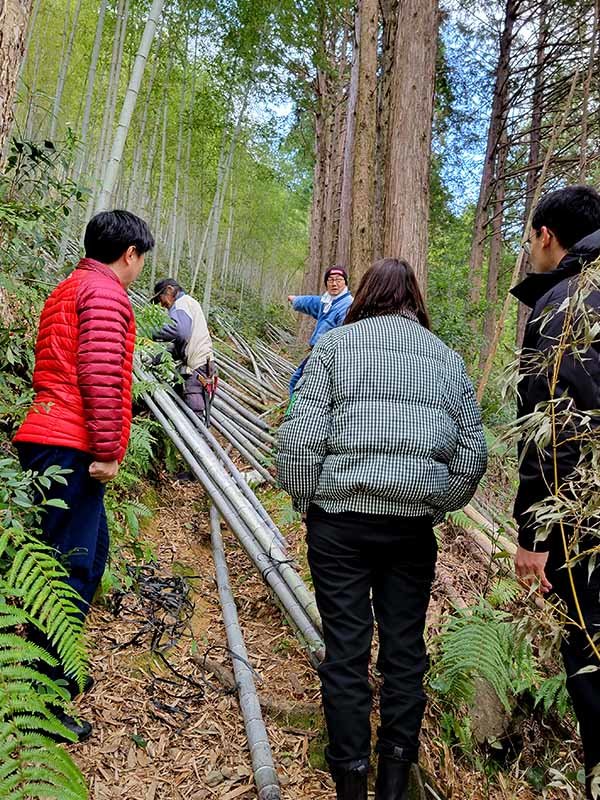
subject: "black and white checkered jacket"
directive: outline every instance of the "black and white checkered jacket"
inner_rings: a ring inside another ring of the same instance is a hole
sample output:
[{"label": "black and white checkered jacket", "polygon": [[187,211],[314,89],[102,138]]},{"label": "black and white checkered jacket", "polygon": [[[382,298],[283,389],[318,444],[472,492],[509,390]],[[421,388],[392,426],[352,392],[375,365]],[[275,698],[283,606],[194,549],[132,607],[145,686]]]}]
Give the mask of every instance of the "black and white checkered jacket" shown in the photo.
[{"label": "black and white checkered jacket", "polygon": [[333,330],[321,338],[308,361],[294,406],[280,428],[277,463],[280,485],[291,495],[297,510],[304,512],[312,501],[331,514],[345,511],[404,516],[432,516],[435,523],[442,521],[445,512],[463,507],[473,495],[486,469],[487,450],[478,406],[462,358],[415,320],[399,314],[370,318]]}]

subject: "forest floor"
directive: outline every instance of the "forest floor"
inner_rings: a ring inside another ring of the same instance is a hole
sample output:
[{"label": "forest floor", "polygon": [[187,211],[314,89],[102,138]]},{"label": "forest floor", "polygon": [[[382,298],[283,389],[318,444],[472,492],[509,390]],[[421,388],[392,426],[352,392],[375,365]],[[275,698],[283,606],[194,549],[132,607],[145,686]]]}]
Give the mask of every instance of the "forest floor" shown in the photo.
[{"label": "forest floor", "polygon": [[[144,498],[156,512],[142,534],[156,555],[148,592],[131,592],[91,611],[89,630],[95,687],[77,703],[81,716],[94,724],[92,738],[71,750],[89,782],[91,800],[230,800],[254,797],[251,764],[236,694],[230,691],[231,668],[215,582],[209,535],[207,500],[199,484],[174,481],[165,475],[158,492],[152,487]],[[265,719],[284,800],[326,800],[335,794],[323,760],[324,739],[317,676],[263,583],[230,533],[223,531],[233,591],[250,660],[258,675],[258,689],[265,706]],[[435,776],[439,798],[482,800],[530,800],[541,795],[507,772],[492,782],[473,766],[462,763],[459,768],[450,747],[440,740],[440,709],[431,704],[425,716],[421,760],[427,772]],[[443,532],[440,560],[428,620],[429,636],[438,631],[451,586],[464,601],[474,600],[487,580],[486,569],[475,567],[471,542],[450,525]],[[161,587],[189,586],[191,604],[171,646],[163,651],[169,665],[151,649],[153,636],[161,636],[163,645],[177,614],[164,613],[152,592],[152,582]],[[306,577],[302,527],[292,523],[283,529]],[[546,796],[553,800],[569,796],[558,791]],[[529,739],[539,738],[541,732],[531,729]]]}]

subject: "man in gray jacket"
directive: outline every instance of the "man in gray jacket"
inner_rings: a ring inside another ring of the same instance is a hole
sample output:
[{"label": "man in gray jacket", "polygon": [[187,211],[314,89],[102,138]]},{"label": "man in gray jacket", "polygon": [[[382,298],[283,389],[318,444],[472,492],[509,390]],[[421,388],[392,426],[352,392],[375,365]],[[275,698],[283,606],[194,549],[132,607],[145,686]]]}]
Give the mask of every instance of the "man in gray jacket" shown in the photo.
[{"label": "man in gray jacket", "polygon": [[166,278],[158,281],[155,286],[152,301],[167,309],[170,319],[154,336],[155,340],[170,343],[174,357],[182,362],[183,396],[186,403],[197,414],[205,414],[208,423],[207,411],[215,388],[215,369],[212,342],[201,305],[191,295],[187,294],[174,278]]}]

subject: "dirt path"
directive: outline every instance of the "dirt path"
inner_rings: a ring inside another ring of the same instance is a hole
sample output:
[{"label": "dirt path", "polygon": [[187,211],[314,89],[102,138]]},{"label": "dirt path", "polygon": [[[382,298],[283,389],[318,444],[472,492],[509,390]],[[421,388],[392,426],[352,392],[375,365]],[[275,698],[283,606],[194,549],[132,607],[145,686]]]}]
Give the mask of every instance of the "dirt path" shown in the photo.
[{"label": "dirt path", "polygon": [[[255,797],[251,766],[237,696],[226,688],[230,667],[211,557],[206,499],[198,484],[166,484],[157,500],[153,520],[143,536],[153,547],[156,558],[154,577],[163,581],[183,576],[192,589],[193,613],[175,645],[165,652],[170,668],[151,652],[150,644],[160,622],[167,625],[177,620],[132,593],[124,597],[117,615],[108,607],[94,608],[89,622],[95,686],[79,703],[81,715],[95,724],[91,740],[72,750],[89,782],[91,800],[231,800]],[[223,530],[232,586],[251,663],[260,677],[259,690],[266,703],[265,719],[281,784],[283,800],[330,800],[335,794],[323,760],[323,724],[320,716],[318,683],[315,672],[245,554],[228,532]],[[533,800],[536,795],[519,774],[504,773],[493,784],[439,739],[440,711],[434,703],[427,709],[420,756],[426,769],[443,786],[448,800]],[[474,568],[473,554],[465,537],[450,528],[444,531],[438,570],[467,603],[482,590],[487,579],[485,570]],[[436,630],[448,601],[442,580],[437,580],[429,612],[429,629]],[[303,564],[303,536],[299,525],[284,530]],[[558,789],[545,796],[552,800],[569,797]]]},{"label": "dirt path", "polygon": [[[237,700],[208,669],[203,670],[194,658],[206,654],[210,662],[219,662],[230,669],[213,571],[208,530],[208,516],[202,490],[194,484],[178,485],[163,492],[157,513],[143,537],[154,545],[157,560],[156,571],[160,576],[183,575],[193,588],[194,615],[180,642],[166,654],[171,665],[179,674],[191,677],[199,686],[185,683],[148,651],[152,633],[149,629],[138,642],[119,650],[119,645],[129,642],[147,621],[148,606],[127,595],[117,617],[107,608],[94,609],[89,624],[95,688],[78,703],[81,715],[94,723],[93,738],[73,751],[89,781],[91,799],[96,800],[200,800],[213,797],[228,800],[254,796],[251,766]],[[323,769],[319,742],[320,718],[309,711],[319,709],[317,677],[247,557],[224,531],[232,584],[250,660],[262,680],[260,691],[275,708],[288,712],[274,717],[273,708],[265,718],[281,782],[283,800],[331,798],[330,780]]]}]

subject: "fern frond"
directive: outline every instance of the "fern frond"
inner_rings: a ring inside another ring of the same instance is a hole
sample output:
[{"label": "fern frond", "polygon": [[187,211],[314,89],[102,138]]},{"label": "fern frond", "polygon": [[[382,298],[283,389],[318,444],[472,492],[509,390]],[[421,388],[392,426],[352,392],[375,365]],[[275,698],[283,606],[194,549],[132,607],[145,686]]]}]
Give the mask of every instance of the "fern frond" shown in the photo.
[{"label": "fern frond", "polygon": [[543,681],[540,685],[535,695],[535,706],[541,705],[546,713],[554,710],[558,716],[562,718],[567,712],[571,703],[566,684],[566,675],[564,671]]},{"label": "fern frond", "polygon": [[498,577],[487,595],[487,599],[491,606],[495,608],[505,606],[513,602],[521,594],[522,590],[517,581],[509,577]]},{"label": "fern frond", "polygon": [[[0,667],[4,664],[10,664],[29,663],[37,661],[42,661],[52,666],[56,666],[58,661],[39,646],[14,633],[0,633]],[[0,618],[2,613],[2,606],[0,606]]]},{"label": "fern frond", "polygon": [[493,608],[482,600],[477,606],[457,612],[450,620],[439,638],[440,654],[434,667],[432,685],[455,704],[471,703],[474,698],[476,678],[482,678],[491,685],[505,709],[509,711],[514,697],[534,682],[537,676],[530,642],[520,632],[518,626],[508,615]]},{"label": "fern frond", "polygon": [[83,629],[83,619],[77,604],[79,597],[73,588],[65,583],[66,569],[54,558],[54,551],[46,545],[34,539],[28,538],[19,543],[19,547],[6,578],[6,586],[19,597],[23,608],[34,624],[43,631],[56,649],[66,673],[82,685],[88,670],[88,660],[82,633]]}]

